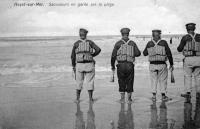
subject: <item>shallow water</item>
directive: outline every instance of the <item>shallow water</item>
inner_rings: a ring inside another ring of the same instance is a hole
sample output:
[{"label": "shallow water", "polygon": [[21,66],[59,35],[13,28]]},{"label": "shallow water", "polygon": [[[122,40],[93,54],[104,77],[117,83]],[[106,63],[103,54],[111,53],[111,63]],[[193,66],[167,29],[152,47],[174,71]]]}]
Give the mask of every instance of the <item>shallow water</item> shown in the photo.
[{"label": "shallow water", "polygon": [[[25,74],[27,75],[15,74],[17,78],[23,79],[27,81],[21,81],[9,82],[9,79],[14,77],[9,77],[6,85],[2,85],[0,89],[0,125],[2,128],[15,129],[88,129],[146,129],[152,128],[159,129],[182,129],[184,125],[188,129],[193,128],[195,118],[199,123],[200,114],[199,110],[196,110],[197,107],[194,93],[191,103],[184,103],[184,99],[180,97],[180,93],[183,92],[183,78],[179,75],[183,74],[181,70],[176,70],[174,74],[176,78],[176,84],[169,83],[168,88],[168,96],[172,98],[172,101],[162,103],[160,94],[158,94],[156,103],[154,103],[149,99],[151,98],[149,82],[149,77],[145,70],[136,70],[135,82],[134,87],[135,90],[132,104],[125,103],[121,105],[118,101],[120,97],[118,90],[118,86],[116,81],[113,83],[109,82],[110,72],[97,72],[96,76],[94,97],[96,101],[91,105],[88,100],[88,95],[86,89],[83,89],[81,96],[81,100],[80,104],[74,103],[75,95],[75,81],[66,73],[61,73]],[[56,79],[50,79],[47,81],[42,81],[50,77],[61,76]],[[29,82],[25,79],[29,77]],[[43,77],[48,74],[47,78]]]},{"label": "shallow water", "polygon": [[[151,97],[149,81],[148,63],[147,58],[142,56],[137,59],[134,86],[134,102],[131,104],[122,104],[118,103],[119,97],[116,75],[114,83],[109,82],[111,73],[110,70],[110,56],[114,43],[121,38],[114,35],[114,37],[91,37],[102,49],[102,53],[96,59],[96,74],[94,98],[96,99],[95,103],[91,105],[88,100],[88,95],[86,90],[84,89],[81,95],[81,100],[80,104],[74,103],[75,93],[75,82],[71,74],[71,65],[70,56],[72,45],[76,38],[67,38],[60,40],[34,40],[2,41],[0,43],[0,118],[0,127],[3,129],[134,129],[184,129],[192,129],[198,127],[194,127],[195,123],[200,123],[200,113],[196,105],[195,92],[193,96],[191,103],[184,103],[184,99],[179,96],[183,91],[183,74],[181,61],[183,57],[175,51],[179,41],[177,38],[170,47],[174,56],[176,68],[174,72],[176,83],[172,84],[168,80],[168,94],[173,100],[163,104],[160,99],[160,92],[158,95],[158,101],[154,104],[150,99]],[[140,49],[143,50],[147,40],[133,38],[137,43]]]},{"label": "shallow water", "polygon": [[[55,39],[32,39],[28,40],[28,39],[24,40],[23,38],[18,38],[15,40],[0,40],[0,74],[28,73],[43,72],[67,72],[71,71],[71,61],[70,57],[71,55],[71,51],[73,44],[78,38],[72,37],[65,37],[67,38]],[[102,50],[99,56],[95,57],[96,63],[96,71],[106,71],[110,70],[110,58],[113,47],[116,41],[117,41],[121,38],[118,36],[106,36],[102,37],[90,37],[97,45],[99,45]],[[169,44],[173,54],[175,63],[175,67],[180,68],[182,67],[182,55],[175,50],[181,40],[174,37],[173,44]],[[148,62],[147,57],[141,56],[136,59],[136,69],[148,69]],[[131,37],[137,44],[140,50],[143,51],[146,45],[150,38],[139,38]],[[165,39],[169,42],[169,37]]]}]

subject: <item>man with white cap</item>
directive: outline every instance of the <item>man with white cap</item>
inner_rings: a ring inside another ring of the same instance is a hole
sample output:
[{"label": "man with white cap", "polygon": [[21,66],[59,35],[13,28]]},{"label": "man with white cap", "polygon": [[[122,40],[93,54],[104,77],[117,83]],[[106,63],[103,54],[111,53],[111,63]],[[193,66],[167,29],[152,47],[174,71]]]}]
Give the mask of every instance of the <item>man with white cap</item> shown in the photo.
[{"label": "man with white cap", "polygon": [[172,70],[174,69],[173,66],[173,59],[170,48],[169,47],[167,41],[161,39],[161,30],[152,30],[152,40],[148,42],[143,52],[143,55],[146,56],[148,55],[150,64],[149,66],[151,83],[152,93],[153,95],[152,100],[154,101],[156,100],[157,86],[159,82],[161,94],[162,96],[162,100],[168,100],[168,98],[166,95],[167,91],[167,87],[168,71],[166,62],[168,58],[170,64],[170,68],[168,69]]},{"label": "man with white cap", "polygon": [[90,101],[93,101],[94,80],[95,74],[95,62],[93,58],[99,54],[101,50],[93,41],[87,39],[87,35],[88,31],[85,29],[81,28],[79,31],[79,33],[80,39],[76,42],[74,44],[71,55],[71,58],[73,70],[75,74],[75,78],[77,83],[76,94],[76,101],[79,102],[80,96],[81,91],[83,86],[83,82],[85,81],[89,96]]},{"label": "man with white cap", "polygon": [[135,57],[139,57],[141,54],[141,53],[137,46],[135,42],[129,39],[129,35],[130,29],[128,28],[122,28],[121,31],[122,39],[117,42],[114,47],[111,58],[111,68],[114,72],[115,68],[115,63],[116,59],[118,63],[117,66],[117,72],[119,87],[119,92],[121,93],[121,97],[120,102],[124,102],[125,98],[125,92],[127,92],[128,96],[128,101],[131,102],[132,100],[131,96],[132,96],[133,89],[134,77],[134,67]]},{"label": "man with white cap", "polygon": [[189,101],[191,99],[192,85],[192,77],[194,77],[195,81],[195,86],[197,90],[196,93],[196,97],[199,98],[200,98],[200,34],[195,33],[196,25],[195,23],[190,23],[186,24],[186,29],[188,34],[187,34],[183,36],[179,45],[177,49],[179,51],[177,52],[182,52],[184,56],[185,57],[183,61],[184,67],[184,80],[185,84],[184,85],[185,89],[185,93],[180,96],[187,98],[186,99],[186,101]]}]

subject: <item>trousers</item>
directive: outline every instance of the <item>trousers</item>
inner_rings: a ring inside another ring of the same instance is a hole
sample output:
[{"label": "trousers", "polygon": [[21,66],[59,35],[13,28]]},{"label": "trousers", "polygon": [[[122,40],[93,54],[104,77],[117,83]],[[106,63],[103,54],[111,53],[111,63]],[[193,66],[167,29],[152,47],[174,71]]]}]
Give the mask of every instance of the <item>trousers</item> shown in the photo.
[{"label": "trousers", "polygon": [[157,86],[159,83],[160,92],[162,93],[166,93],[167,91],[167,86],[168,72],[167,65],[165,64],[150,64],[149,68],[150,72],[150,76],[151,84],[152,93],[157,93]]},{"label": "trousers", "polygon": [[130,62],[124,62],[122,63],[118,63],[117,66],[117,72],[119,87],[119,92],[127,92],[129,93],[135,91],[133,90],[134,76],[134,64]]},{"label": "trousers", "polygon": [[77,86],[77,90],[82,90],[83,86],[84,81],[87,89],[88,90],[94,90],[94,86],[95,70],[95,66],[93,62],[89,62],[91,63],[77,63],[76,66],[76,78]]}]

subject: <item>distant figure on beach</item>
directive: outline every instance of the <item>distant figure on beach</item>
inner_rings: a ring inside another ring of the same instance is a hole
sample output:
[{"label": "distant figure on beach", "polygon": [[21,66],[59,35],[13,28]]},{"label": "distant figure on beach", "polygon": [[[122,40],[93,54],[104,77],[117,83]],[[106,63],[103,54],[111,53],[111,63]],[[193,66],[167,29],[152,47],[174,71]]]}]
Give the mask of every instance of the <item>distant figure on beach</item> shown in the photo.
[{"label": "distant figure on beach", "polygon": [[170,43],[171,45],[173,40],[171,36],[170,41]]},{"label": "distant figure on beach", "polygon": [[162,100],[165,100],[163,101],[170,99],[166,96],[167,90],[167,85],[168,71],[166,62],[168,57],[168,59],[170,64],[169,70],[170,69],[172,72],[174,68],[173,65],[173,59],[171,51],[168,45],[167,41],[161,39],[161,30],[153,30],[152,33],[152,40],[147,43],[146,47],[143,52],[144,56],[150,55],[149,56],[149,60],[150,64],[149,68],[150,72],[151,83],[152,93],[153,95],[152,100],[155,101],[156,99],[157,87],[158,83],[159,83],[162,96]]},{"label": "distant figure on beach", "polygon": [[186,98],[186,101],[188,101],[191,99],[192,85],[192,76],[194,76],[195,82],[195,86],[197,90],[196,92],[196,96],[199,97],[200,97],[200,34],[195,33],[196,25],[195,23],[189,23],[187,24],[186,25],[186,29],[188,34],[182,37],[181,41],[177,49],[179,51],[177,52],[182,52],[185,57],[183,60],[184,76],[184,80],[185,84],[184,85],[185,89],[185,93],[183,94],[181,94],[181,96]]},{"label": "distant figure on beach", "polygon": [[76,42],[74,44],[71,55],[71,58],[73,70],[75,74],[75,79],[77,83],[76,94],[76,102],[79,102],[81,91],[83,86],[83,82],[85,81],[89,96],[90,101],[93,101],[94,80],[95,76],[95,60],[92,58],[98,55],[101,51],[101,49],[92,41],[87,39],[87,35],[88,31],[85,29],[81,28],[79,31],[79,33],[80,39]]},{"label": "distant figure on beach", "polygon": [[128,28],[122,28],[121,31],[122,39],[120,40],[116,43],[112,52],[111,61],[111,67],[112,71],[115,71],[115,63],[116,59],[118,63],[116,66],[117,66],[117,72],[119,87],[119,92],[121,93],[121,97],[120,102],[124,102],[125,100],[125,92],[127,92],[128,96],[128,101],[131,102],[132,100],[131,96],[132,96],[133,89],[134,77],[134,67],[135,57],[139,57],[141,54],[141,53],[137,46],[135,42],[129,39],[129,35],[130,29]]}]

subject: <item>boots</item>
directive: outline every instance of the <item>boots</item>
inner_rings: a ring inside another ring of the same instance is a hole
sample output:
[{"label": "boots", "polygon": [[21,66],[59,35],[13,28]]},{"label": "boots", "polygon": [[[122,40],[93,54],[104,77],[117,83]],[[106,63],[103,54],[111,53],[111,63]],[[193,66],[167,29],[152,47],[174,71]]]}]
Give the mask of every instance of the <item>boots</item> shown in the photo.
[{"label": "boots", "polygon": [[80,100],[80,96],[81,90],[76,90],[76,102],[79,102]]},{"label": "boots", "polygon": [[156,93],[153,93],[152,100],[152,101],[156,101]]},{"label": "boots", "polygon": [[89,98],[89,99],[92,103],[94,101],[93,98],[93,90],[88,90]]},{"label": "boots", "polygon": [[162,93],[161,95],[162,97],[162,101],[167,101],[168,99],[168,97],[164,94],[166,93]]},{"label": "boots", "polygon": [[191,94],[192,93],[188,92],[185,94],[180,94],[182,95],[180,96],[185,98],[185,101],[186,103],[191,101]]},{"label": "boots", "polygon": [[184,94],[181,94],[181,97],[187,98],[187,97],[191,96],[191,92],[188,92]]},{"label": "boots", "polygon": [[124,102],[125,100],[125,92],[121,92],[121,97],[120,102]]},{"label": "boots", "polygon": [[132,97],[131,99],[132,93],[131,92],[126,94],[128,95],[128,102],[132,102]]}]

